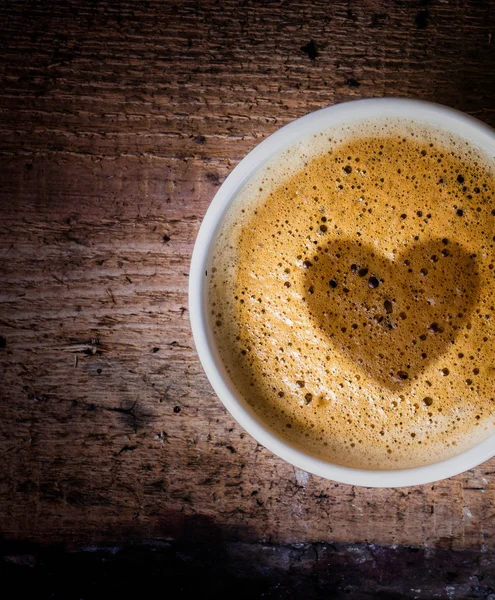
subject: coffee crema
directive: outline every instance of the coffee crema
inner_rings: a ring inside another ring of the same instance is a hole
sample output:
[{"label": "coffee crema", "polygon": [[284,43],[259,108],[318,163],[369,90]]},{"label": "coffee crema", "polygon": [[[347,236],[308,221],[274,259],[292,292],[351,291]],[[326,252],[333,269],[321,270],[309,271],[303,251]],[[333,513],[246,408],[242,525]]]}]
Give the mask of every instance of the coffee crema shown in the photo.
[{"label": "coffee crema", "polygon": [[409,468],[440,461],[467,449],[495,433],[495,179],[490,159],[460,137],[406,121],[384,121],[311,137],[279,156],[253,177],[231,206],[216,242],[209,277],[209,306],[217,347],[235,386],[260,417],[285,439],[316,456],[340,465],[369,469]]}]

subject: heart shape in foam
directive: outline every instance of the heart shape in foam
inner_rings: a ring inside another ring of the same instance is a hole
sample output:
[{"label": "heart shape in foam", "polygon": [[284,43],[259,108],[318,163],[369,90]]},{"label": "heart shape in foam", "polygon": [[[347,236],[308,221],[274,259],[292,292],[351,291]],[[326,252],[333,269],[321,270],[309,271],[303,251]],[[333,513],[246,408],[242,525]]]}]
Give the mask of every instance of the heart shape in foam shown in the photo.
[{"label": "heart shape in foam", "polygon": [[457,243],[444,239],[415,244],[408,250],[390,260],[371,247],[357,241],[332,240],[322,247],[317,255],[305,261],[305,298],[312,320],[328,337],[336,348],[346,356],[356,362],[367,375],[388,389],[400,389],[418,377],[428,364],[438,359],[461,331],[478,300],[479,294],[479,277],[475,258]]}]

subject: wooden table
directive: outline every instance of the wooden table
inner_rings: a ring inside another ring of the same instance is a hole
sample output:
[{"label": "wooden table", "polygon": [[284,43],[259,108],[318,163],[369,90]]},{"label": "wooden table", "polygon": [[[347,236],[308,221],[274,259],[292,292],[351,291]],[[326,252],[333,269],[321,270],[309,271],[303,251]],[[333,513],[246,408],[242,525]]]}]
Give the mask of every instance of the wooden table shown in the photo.
[{"label": "wooden table", "polygon": [[[412,547],[425,559],[443,565],[460,556],[476,563],[461,582],[453,579],[445,597],[461,598],[476,568],[486,597],[495,586],[493,568],[488,578],[486,557],[495,557],[495,460],[435,485],[395,490],[364,489],[334,483],[299,471],[268,452],[241,429],[216,398],[200,366],[191,337],[187,299],[189,260],[200,222],[216,190],[238,161],[256,144],[283,125],[311,111],[341,101],[370,96],[410,96],[447,104],[495,125],[495,1],[408,1],[263,2],[57,1],[0,2],[0,155],[0,378],[0,529],[9,565],[29,569],[32,552],[61,543],[67,551],[135,544],[183,544],[221,543],[222,557],[255,555],[265,565],[292,565],[302,547],[308,569],[339,556],[357,569],[375,547],[374,561],[384,577],[391,556],[408,557]],[[431,597],[434,586],[410,597]]]}]

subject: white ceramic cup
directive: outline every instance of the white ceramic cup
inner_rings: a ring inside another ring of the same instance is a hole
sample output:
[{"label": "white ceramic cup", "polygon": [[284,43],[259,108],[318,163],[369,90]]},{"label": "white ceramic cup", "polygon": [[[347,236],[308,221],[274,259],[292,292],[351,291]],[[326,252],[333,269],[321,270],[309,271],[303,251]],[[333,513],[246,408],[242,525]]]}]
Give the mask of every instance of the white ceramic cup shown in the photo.
[{"label": "white ceramic cup", "polygon": [[282,439],[259,417],[237,391],[226,371],[215,343],[207,306],[208,278],[212,249],[221,224],[226,212],[244,185],[265,163],[284,150],[307,137],[330,128],[383,117],[410,119],[457,135],[471,142],[495,159],[495,131],[483,123],[456,110],[432,103],[407,99],[380,98],[354,101],[331,106],[304,116],[275,132],[252,150],[231,173],[216,194],[205,216],[195,244],[190,270],[189,289],[189,307],[193,336],[202,365],[214,390],[227,409],[243,428],[262,445],[291,464],[308,472],[336,481],[354,485],[374,487],[401,487],[428,483],[455,475],[477,466],[495,455],[495,435],[472,448],[446,460],[420,467],[398,470],[368,470],[343,467],[315,457]]}]

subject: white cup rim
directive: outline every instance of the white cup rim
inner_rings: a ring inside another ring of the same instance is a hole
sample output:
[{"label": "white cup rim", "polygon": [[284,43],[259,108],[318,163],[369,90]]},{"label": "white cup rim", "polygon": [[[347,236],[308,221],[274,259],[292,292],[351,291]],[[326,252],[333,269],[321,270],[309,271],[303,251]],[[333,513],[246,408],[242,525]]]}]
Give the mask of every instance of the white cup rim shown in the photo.
[{"label": "white cup rim", "polygon": [[224,181],[207,210],[195,243],[189,274],[189,310],[193,337],[202,366],[215,392],[226,408],[244,429],[263,446],[289,463],[306,471],[337,482],[368,487],[399,487],[426,484],[453,476],[475,467],[495,455],[495,434],[475,446],[455,456],[433,464],[401,470],[365,470],[341,466],[315,457],[283,440],[265,424],[235,389],[229,380],[215,344],[208,317],[207,298],[207,275],[212,247],[226,211],[243,186],[263,164],[275,155],[304,137],[334,125],[359,119],[385,116],[411,119],[426,122],[471,138],[485,148],[490,148],[495,157],[495,131],[484,123],[457,110],[425,101],[401,98],[375,98],[359,100],[333,105],[308,114],[288,124],[271,135],[249,152]]}]

